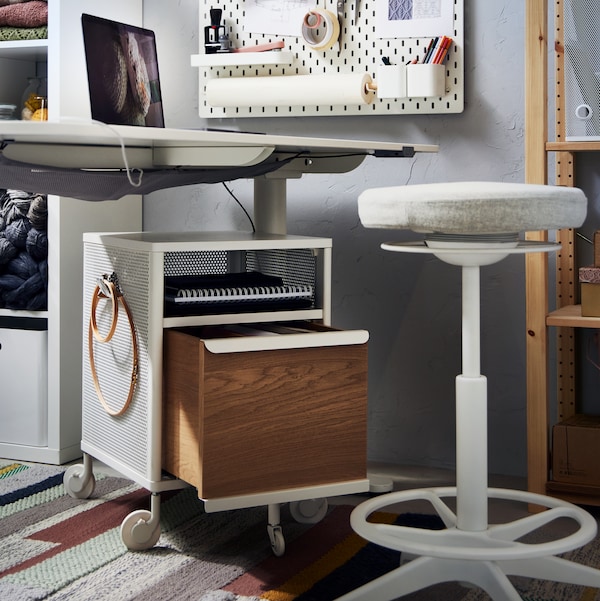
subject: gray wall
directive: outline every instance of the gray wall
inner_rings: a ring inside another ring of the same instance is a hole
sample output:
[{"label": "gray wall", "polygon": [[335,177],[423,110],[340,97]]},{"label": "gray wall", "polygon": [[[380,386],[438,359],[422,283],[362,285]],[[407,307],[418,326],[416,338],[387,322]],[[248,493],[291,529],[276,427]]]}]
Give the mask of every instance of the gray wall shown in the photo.
[{"label": "gray wall", "polygon": [[[356,199],[360,192],[369,187],[463,180],[524,181],[524,63],[524,5],[523,1],[479,2],[465,0],[466,109],[463,114],[449,115],[212,120],[209,126],[275,133],[433,143],[441,147],[438,155],[421,155],[413,159],[366,159],[360,168],[346,175],[310,175],[288,183],[288,229],[292,233],[333,237],[334,243],[333,324],[345,328],[366,328],[370,331],[369,404],[369,459],[376,461],[437,467],[454,466],[454,377],[460,370],[460,270],[430,258],[385,252],[379,249],[380,242],[415,235],[364,229],[358,220]],[[482,371],[489,381],[490,471],[501,474],[526,475],[524,291],[524,258],[515,256],[482,271]],[[198,72],[190,66],[190,55],[199,53],[198,0],[144,0],[144,24],[157,32],[167,126],[190,128],[208,125],[197,114]],[[144,227],[151,230],[249,229],[248,221],[220,184],[164,191],[145,197]],[[252,183],[245,180],[229,184],[248,210],[252,210]]]}]

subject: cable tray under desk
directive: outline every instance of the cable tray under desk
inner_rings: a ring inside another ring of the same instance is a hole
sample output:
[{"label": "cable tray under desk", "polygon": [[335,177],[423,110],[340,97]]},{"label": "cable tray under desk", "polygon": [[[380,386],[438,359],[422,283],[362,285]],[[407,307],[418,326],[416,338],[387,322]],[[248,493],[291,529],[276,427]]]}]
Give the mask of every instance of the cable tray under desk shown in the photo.
[{"label": "cable tray under desk", "polygon": [[[328,51],[317,51],[306,45],[302,37],[269,35],[248,32],[243,29],[244,2],[240,0],[223,0],[220,4],[233,48],[271,42],[283,37],[286,51],[290,50],[294,58],[290,66],[285,60],[280,64],[260,64],[258,54],[269,54],[273,52],[257,53],[243,65],[233,65],[225,58],[221,66],[205,66],[202,55],[192,56],[192,63],[199,68],[199,115],[204,118],[233,117],[276,117],[355,115],[459,113],[464,110],[464,0],[453,0],[454,20],[453,43],[445,64],[445,95],[437,97],[377,98],[369,104],[347,105],[248,107],[241,106],[232,108],[211,106],[206,100],[206,83],[209,79],[218,78],[296,75],[316,75],[369,73],[377,84],[377,70],[382,64],[382,57],[389,57],[395,65],[404,65],[416,57],[423,57],[432,36],[417,38],[375,38],[375,12],[377,4],[375,0],[361,0],[359,18],[354,22],[355,1],[345,2],[341,52],[337,52],[337,45]],[[209,4],[200,1],[200,52],[204,53],[203,27],[210,24]],[[335,11],[335,2],[314,2],[319,7]]]}]

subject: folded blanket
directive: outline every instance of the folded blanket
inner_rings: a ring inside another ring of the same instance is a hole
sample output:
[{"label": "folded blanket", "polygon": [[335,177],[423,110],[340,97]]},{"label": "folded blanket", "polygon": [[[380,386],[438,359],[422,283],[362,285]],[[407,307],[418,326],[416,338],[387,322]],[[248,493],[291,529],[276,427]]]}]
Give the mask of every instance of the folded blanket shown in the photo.
[{"label": "folded blanket", "polygon": [[0,190],[0,308],[36,310],[44,310],[47,306],[48,243],[47,234],[47,197],[16,190]]},{"label": "folded blanket", "polygon": [[47,25],[48,15],[48,9],[47,2],[40,0],[30,0],[32,1],[22,3],[0,6],[0,25],[15,27],[38,27],[43,25]]},{"label": "folded blanket", "polygon": [[4,27],[0,26],[0,41],[40,40],[48,38],[48,27],[46,26],[28,28],[26,27]]},{"label": "folded blanket", "polygon": [[[32,0],[0,0],[0,6],[6,6],[14,4],[18,4],[31,1]],[[48,0],[43,0],[46,1]]]}]

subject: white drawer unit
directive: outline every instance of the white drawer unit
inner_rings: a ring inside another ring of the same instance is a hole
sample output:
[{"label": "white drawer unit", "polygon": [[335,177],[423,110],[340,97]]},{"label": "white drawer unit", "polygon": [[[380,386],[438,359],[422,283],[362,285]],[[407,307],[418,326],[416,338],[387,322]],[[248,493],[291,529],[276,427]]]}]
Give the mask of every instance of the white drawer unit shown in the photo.
[{"label": "white drawer unit", "polygon": [[[123,541],[131,549],[151,548],[160,534],[157,518],[160,491],[190,485],[195,486],[208,512],[260,505],[269,506],[269,533],[275,554],[282,554],[284,546],[279,521],[279,503],[291,502],[299,519],[320,519],[327,502],[322,497],[368,491],[366,465],[367,331],[338,331],[330,327],[332,242],[327,238],[227,232],[179,233],[136,232],[116,234],[89,233],[84,235],[83,413],[82,434],[83,466],[71,466],[64,481],[71,496],[90,496],[93,485],[90,456],[97,458],[152,492],[152,510],[140,521],[136,511],[122,526]],[[244,470],[239,461],[246,453],[240,437],[259,436],[265,427],[270,432],[268,448],[251,461],[253,476],[242,482],[215,477],[224,459],[228,470]],[[91,314],[99,338],[112,336],[109,343],[95,340],[89,325]],[[228,457],[217,451],[223,436],[230,440]],[[294,430],[296,454],[285,438]],[[116,297],[110,297],[109,280],[115,283]],[[197,283],[211,281],[208,294]],[[278,454],[277,435],[282,443]]]}]

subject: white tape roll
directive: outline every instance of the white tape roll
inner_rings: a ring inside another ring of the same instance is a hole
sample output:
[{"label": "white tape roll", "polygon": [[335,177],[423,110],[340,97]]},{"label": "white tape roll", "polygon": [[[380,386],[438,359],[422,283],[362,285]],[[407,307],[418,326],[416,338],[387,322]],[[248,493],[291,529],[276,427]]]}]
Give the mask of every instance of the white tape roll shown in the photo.
[{"label": "white tape roll", "polygon": [[369,104],[375,100],[374,84],[369,73],[352,73],[350,74],[315,75],[242,77],[216,78],[208,80],[206,86],[206,99],[209,105],[217,107],[249,107],[355,105]]},{"label": "white tape roll", "polygon": [[309,11],[304,17],[302,27],[302,36],[307,45],[316,50],[323,51],[331,49],[337,43],[340,33],[340,25],[337,16],[329,10],[316,8]]}]

